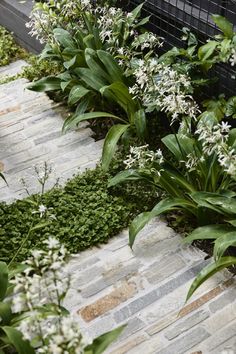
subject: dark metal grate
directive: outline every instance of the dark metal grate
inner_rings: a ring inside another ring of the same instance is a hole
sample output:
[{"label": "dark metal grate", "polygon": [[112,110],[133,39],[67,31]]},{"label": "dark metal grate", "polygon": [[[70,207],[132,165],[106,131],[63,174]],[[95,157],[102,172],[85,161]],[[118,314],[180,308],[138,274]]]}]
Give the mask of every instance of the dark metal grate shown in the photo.
[{"label": "dark metal grate", "polygon": [[[166,42],[164,49],[168,49],[172,46],[183,46],[183,42],[181,40],[183,27],[188,27],[192,32],[196,34],[201,44],[206,41],[206,39],[218,33],[218,31],[211,17],[212,14],[219,14],[226,17],[233,23],[236,29],[236,0],[147,0],[144,5],[143,10],[144,16],[151,15],[151,21],[148,29],[165,38]],[[229,65],[218,65],[215,72],[219,78],[217,92],[224,92],[229,95],[236,95],[236,81],[231,77],[236,75],[235,69]],[[129,6],[133,7],[143,2],[143,0],[129,0]]]}]

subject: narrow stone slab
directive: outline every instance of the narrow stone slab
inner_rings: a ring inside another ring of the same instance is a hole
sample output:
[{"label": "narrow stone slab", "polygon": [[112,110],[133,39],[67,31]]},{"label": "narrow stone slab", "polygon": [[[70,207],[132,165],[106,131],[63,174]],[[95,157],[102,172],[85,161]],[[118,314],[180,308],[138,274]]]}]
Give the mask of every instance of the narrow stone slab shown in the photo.
[{"label": "narrow stone slab", "polygon": [[102,315],[112,309],[113,309],[123,302],[124,302],[130,298],[135,294],[136,290],[135,284],[129,283],[124,283],[122,286],[114,290],[109,294],[101,298],[94,303],[85,307],[80,310],[78,310],[78,312],[86,322],[89,322],[98,317]]},{"label": "narrow stone slab", "polygon": [[[54,172],[51,176],[46,188],[55,184],[56,180],[63,175],[61,183],[78,171],[79,168],[91,164],[96,164],[99,160],[101,156],[102,146],[100,142],[95,142],[91,136],[93,131],[84,127],[64,135],[61,131],[64,119],[63,116],[67,114],[66,110],[51,101],[46,94],[33,92],[26,89],[28,82],[24,79],[20,79],[0,86],[0,136],[1,140],[0,147],[0,159],[4,174],[8,182],[8,187],[2,179],[0,182],[0,200],[10,202],[15,199],[22,198],[27,195],[19,181],[20,178],[26,178],[27,185],[30,193],[36,193],[40,187],[37,183],[35,171],[33,166],[39,166],[46,162],[51,166]],[[20,61],[13,64],[0,72],[5,73],[14,68],[16,71],[21,69],[24,62]]]},{"label": "narrow stone slab", "polygon": [[14,76],[20,73],[21,73],[23,67],[28,66],[28,63],[26,61],[22,60],[18,60],[18,61],[12,63],[7,66],[0,67],[0,79],[1,79],[7,76]]}]

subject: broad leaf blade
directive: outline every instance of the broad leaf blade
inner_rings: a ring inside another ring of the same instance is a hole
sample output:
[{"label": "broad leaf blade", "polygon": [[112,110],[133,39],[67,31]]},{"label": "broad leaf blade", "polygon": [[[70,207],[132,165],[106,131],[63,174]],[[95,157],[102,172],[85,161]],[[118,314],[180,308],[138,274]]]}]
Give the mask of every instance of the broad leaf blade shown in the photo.
[{"label": "broad leaf blade", "polygon": [[224,254],[227,249],[232,246],[236,247],[236,230],[234,230],[234,231],[226,233],[220,237],[217,238],[215,242],[213,255],[214,253],[214,259],[217,260],[221,258]]},{"label": "broad leaf blade", "polygon": [[236,264],[236,257],[222,257],[218,262],[207,265],[206,267],[201,270],[193,282],[188,292],[186,300],[187,302],[189,299],[202,283],[206,282],[205,281],[216,273],[223,269]]},{"label": "broad leaf blade", "polygon": [[134,117],[134,121],[138,137],[142,139],[145,137],[147,128],[146,123],[146,118],[145,111],[142,109],[135,112]]},{"label": "broad leaf blade", "polygon": [[2,301],[5,297],[7,291],[8,283],[8,276],[9,272],[7,264],[4,262],[0,262],[0,301]]},{"label": "broad leaf blade", "polygon": [[18,354],[34,354],[35,352],[33,348],[31,346],[28,340],[24,340],[21,332],[20,332],[16,329],[12,327],[4,326],[6,327],[2,327],[3,332],[4,331],[8,338],[10,342],[16,349]]},{"label": "broad leaf blade", "polygon": [[114,177],[109,180],[108,187],[112,187],[116,185],[127,181],[134,180],[138,180],[142,179],[142,177],[139,173],[138,171],[131,169],[127,170],[125,170],[120,172]]},{"label": "broad leaf blade", "polygon": [[131,248],[139,231],[141,231],[146,224],[153,218],[163,213],[181,208],[191,208],[192,206],[191,202],[181,198],[166,198],[160,202],[149,212],[145,212],[138,215],[132,222],[129,229],[129,244]]},{"label": "broad leaf blade", "polygon": [[83,86],[79,85],[76,85],[75,87],[74,85],[69,94],[68,100],[68,104],[70,105],[74,105],[76,103],[82,98],[90,91]]},{"label": "broad leaf blade", "polygon": [[95,339],[92,344],[86,347],[85,350],[85,354],[87,353],[98,354],[102,354],[111,343],[117,339],[126,326],[122,326],[117,328],[116,329],[102,335]]},{"label": "broad leaf blade", "polygon": [[103,148],[102,157],[102,167],[105,171],[108,170],[111,161],[116,149],[118,141],[125,131],[129,128],[130,124],[116,124],[109,130],[106,136]]},{"label": "broad leaf blade", "polygon": [[194,145],[194,140],[186,136],[184,136],[180,134],[170,134],[161,139],[164,144],[175,157],[178,161],[185,159],[188,154],[192,153]]},{"label": "broad leaf blade", "polygon": [[186,237],[183,241],[183,243],[190,243],[196,240],[215,239],[222,236],[226,233],[227,233],[231,230],[233,230],[233,228],[228,226],[227,224],[220,224],[218,225],[206,225],[208,226],[199,227],[196,229]]},{"label": "broad leaf blade", "polygon": [[70,48],[77,49],[72,36],[69,32],[61,28],[56,28],[53,30],[54,36],[54,37],[60,44],[61,45],[65,48],[69,47]]},{"label": "broad leaf blade", "polygon": [[27,86],[27,89],[38,92],[53,91],[62,89],[61,88],[61,79],[56,77],[50,76],[41,79]]},{"label": "broad leaf blade", "polygon": [[97,53],[99,58],[103,64],[107,71],[111,83],[115,82],[116,81],[123,81],[123,75],[121,70],[119,66],[113,56],[109,53],[102,50],[98,50]]},{"label": "broad leaf blade", "polygon": [[65,122],[63,126],[63,131],[65,131],[76,126],[77,125],[81,122],[87,120],[98,118],[109,118],[118,119],[120,118],[109,113],[103,112],[88,112],[90,113],[76,114],[76,113],[71,117],[68,118]]},{"label": "broad leaf blade", "polygon": [[216,14],[211,16],[216,24],[224,34],[227,38],[232,38],[232,37],[234,33],[233,28],[233,24],[224,17],[220,15]]},{"label": "broad leaf blade", "polygon": [[0,322],[1,326],[4,325],[8,325],[10,323],[12,316],[11,306],[10,303],[4,302],[0,302]]},{"label": "broad leaf blade", "polygon": [[93,89],[96,91],[98,91],[103,87],[107,85],[107,81],[105,80],[100,76],[96,75],[88,68],[76,68],[78,69],[74,69],[74,71],[80,80],[82,80],[88,87]]}]

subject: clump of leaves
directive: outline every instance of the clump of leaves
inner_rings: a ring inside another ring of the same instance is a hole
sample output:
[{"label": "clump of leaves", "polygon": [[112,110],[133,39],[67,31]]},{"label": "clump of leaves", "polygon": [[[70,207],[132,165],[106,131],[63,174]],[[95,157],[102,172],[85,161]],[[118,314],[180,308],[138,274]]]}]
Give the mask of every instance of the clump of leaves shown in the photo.
[{"label": "clump of leaves", "polygon": [[[42,202],[46,207],[51,209],[56,218],[43,228],[37,231],[37,237],[32,233],[25,243],[17,257],[16,261],[22,261],[28,256],[32,248],[44,248],[44,240],[51,236],[55,236],[73,253],[83,250],[93,245],[107,241],[128,225],[130,220],[140,212],[151,207],[146,205],[149,201],[148,192],[143,197],[137,189],[137,184],[133,189],[128,185],[126,192],[121,194],[119,189],[108,190],[107,186],[108,182],[109,174],[102,171],[99,166],[94,170],[89,170],[82,174],[76,176],[67,183],[64,188],[55,188],[45,193],[42,197]],[[34,213],[34,205],[31,197],[26,199],[17,201],[9,205],[1,202],[0,209],[0,260],[6,262],[10,260],[14,252],[18,249],[26,235],[32,223],[35,225],[40,222],[40,217],[38,213]]]},{"label": "clump of leaves", "polygon": [[25,78],[29,80],[30,81],[35,81],[49,75],[55,75],[61,72],[63,69],[60,63],[50,60],[50,61],[46,59],[39,60],[38,56],[32,55],[27,59],[28,64],[30,65],[24,67],[20,75],[21,78]]},{"label": "clump of leaves", "polygon": [[0,66],[8,65],[11,62],[19,58],[23,58],[27,56],[27,54],[24,49],[17,45],[12,35],[4,28],[0,26]]},{"label": "clump of leaves", "polygon": [[39,60],[38,56],[32,55],[30,55],[26,58],[25,58],[29,65],[24,66],[21,72],[15,75],[11,76],[6,76],[0,79],[0,84],[4,84],[21,78],[24,78],[32,82],[40,79],[46,76],[52,75],[56,75],[63,71],[62,66],[57,62],[50,60],[45,59]]}]

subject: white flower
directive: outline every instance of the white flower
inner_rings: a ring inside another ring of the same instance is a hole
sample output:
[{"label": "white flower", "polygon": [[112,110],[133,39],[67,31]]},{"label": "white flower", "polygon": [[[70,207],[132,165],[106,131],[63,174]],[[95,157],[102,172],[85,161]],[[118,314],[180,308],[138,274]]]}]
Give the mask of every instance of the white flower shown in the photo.
[{"label": "white flower", "polygon": [[219,163],[227,174],[232,175],[236,175],[236,155],[234,150],[228,144],[229,134],[231,126],[226,122],[222,122],[212,126],[205,123],[200,123],[196,132],[198,139],[202,144],[203,153],[209,156],[215,153],[217,157]]},{"label": "white flower", "polygon": [[56,249],[60,247],[60,243],[59,242],[56,238],[52,237],[48,237],[50,238],[44,241],[44,242],[47,246],[49,250],[54,249]]},{"label": "white flower", "polygon": [[162,151],[159,149],[155,152],[151,150],[148,150],[148,145],[142,145],[144,146],[134,147],[130,146],[130,153],[124,163],[127,166],[124,168],[128,169],[134,167],[136,167],[140,169],[146,168],[149,164],[155,162],[161,165],[164,161],[163,154],[162,156]]},{"label": "white flower", "polygon": [[232,49],[232,53],[230,54],[232,54],[229,60],[229,61],[232,67],[233,66],[236,64],[236,49]]},{"label": "white flower", "polygon": [[155,57],[144,60],[140,60],[135,62],[134,74],[136,81],[135,85],[129,88],[129,92],[133,93],[137,97],[138,97],[149,112],[155,109],[159,109],[167,113],[171,118],[171,123],[172,123],[181,116],[188,116],[194,119],[200,111],[196,103],[188,92],[191,88],[191,80],[186,75],[180,74],[175,70],[167,65],[159,64],[156,57]]}]

